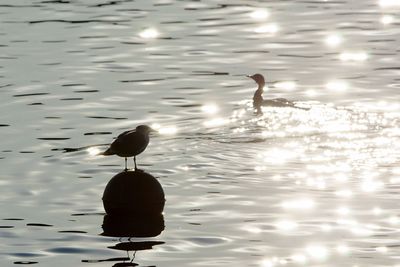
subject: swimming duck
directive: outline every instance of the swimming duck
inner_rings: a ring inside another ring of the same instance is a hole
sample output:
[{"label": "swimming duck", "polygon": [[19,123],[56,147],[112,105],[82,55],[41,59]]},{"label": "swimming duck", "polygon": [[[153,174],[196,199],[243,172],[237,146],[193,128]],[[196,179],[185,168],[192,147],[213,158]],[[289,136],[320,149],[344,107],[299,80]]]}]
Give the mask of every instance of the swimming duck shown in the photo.
[{"label": "swimming duck", "polygon": [[126,131],[122,133],[112,142],[110,147],[102,154],[106,156],[111,155],[117,155],[125,158],[125,172],[127,169],[127,157],[133,157],[135,167],[135,171],[137,171],[136,156],[143,152],[146,148],[149,143],[149,134],[154,131],[152,128],[146,125],[138,125],[135,129]]},{"label": "swimming duck", "polygon": [[257,73],[257,74],[252,75],[248,75],[246,76],[252,79],[257,83],[258,87],[258,88],[254,94],[253,99],[253,106],[256,110],[257,112],[261,112],[261,106],[280,107],[291,107],[295,108],[304,109],[303,108],[295,106],[295,103],[292,102],[284,98],[282,98],[268,99],[264,100],[262,95],[264,90],[265,82],[263,75]]}]

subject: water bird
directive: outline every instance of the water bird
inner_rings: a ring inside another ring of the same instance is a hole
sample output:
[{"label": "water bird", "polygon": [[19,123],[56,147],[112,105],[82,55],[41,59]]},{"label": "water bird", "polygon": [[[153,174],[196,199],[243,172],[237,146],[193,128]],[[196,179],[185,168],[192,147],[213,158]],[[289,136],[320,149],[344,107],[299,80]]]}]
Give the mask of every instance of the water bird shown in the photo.
[{"label": "water bird", "polygon": [[138,125],[135,129],[126,131],[122,133],[113,141],[108,149],[101,154],[106,156],[111,155],[117,155],[125,158],[125,171],[128,170],[127,165],[127,157],[133,157],[135,167],[135,171],[138,170],[136,162],[136,156],[143,152],[146,148],[149,143],[149,137],[150,133],[155,131],[152,128],[146,125]]},{"label": "water bird", "polygon": [[261,106],[280,107],[289,107],[307,110],[309,109],[305,108],[304,108],[296,106],[295,103],[284,98],[267,99],[263,99],[262,95],[264,91],[264,87],[266,83],[263,75],[257,73],[257,74],[252,75],[248,75],[246,76],[252,79],[257,83],[258,87],[254,94],[253,99],[253,107],[256,109],[257,113],[261,113]]}]

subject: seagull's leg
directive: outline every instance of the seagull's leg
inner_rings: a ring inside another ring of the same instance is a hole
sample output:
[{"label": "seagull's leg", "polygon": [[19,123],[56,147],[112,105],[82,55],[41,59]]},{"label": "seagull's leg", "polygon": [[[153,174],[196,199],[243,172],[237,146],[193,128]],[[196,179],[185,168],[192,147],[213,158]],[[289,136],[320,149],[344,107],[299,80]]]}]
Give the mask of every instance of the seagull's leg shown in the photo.
[{"label": "seagull's leg", "polygon": [[137,170],[136,157],[134,155],[133,161],[134,159],[135,171]]},{"label": "seagull's leg", "polygon": [[125,156],[125,171],[129,170],[127,168],[127,158]]}]

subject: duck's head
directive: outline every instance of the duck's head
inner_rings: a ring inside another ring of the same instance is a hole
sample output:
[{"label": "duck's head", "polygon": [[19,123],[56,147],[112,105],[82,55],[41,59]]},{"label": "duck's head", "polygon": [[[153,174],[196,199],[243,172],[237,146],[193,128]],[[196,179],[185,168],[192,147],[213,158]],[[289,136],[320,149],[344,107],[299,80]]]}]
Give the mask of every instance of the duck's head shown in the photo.
[{"label": "duck's head", "polygon": [[155,130],[150,127],[146,125],[140,125],[136,127],[136,131],[143,134],[147,135],[151,133],[151,132],[155,132]]},{"label": "duck's head", "polygon": [[248,75],[246,76],[254,80],[259,86],[259,87],[263,87],[265,84],[265,80],[263,76],[263,75],[257,73],[257,74],[252,75]]}]

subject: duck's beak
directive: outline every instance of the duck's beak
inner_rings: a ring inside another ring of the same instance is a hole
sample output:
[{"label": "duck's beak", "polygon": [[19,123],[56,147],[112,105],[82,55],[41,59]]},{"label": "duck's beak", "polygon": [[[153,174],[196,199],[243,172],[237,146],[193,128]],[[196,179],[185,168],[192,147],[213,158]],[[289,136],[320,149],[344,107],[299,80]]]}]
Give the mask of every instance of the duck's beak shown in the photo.
[{"label": "duck's beak", "polygon": [[246,77],[253,79],[252,75],[246,75]]}]

